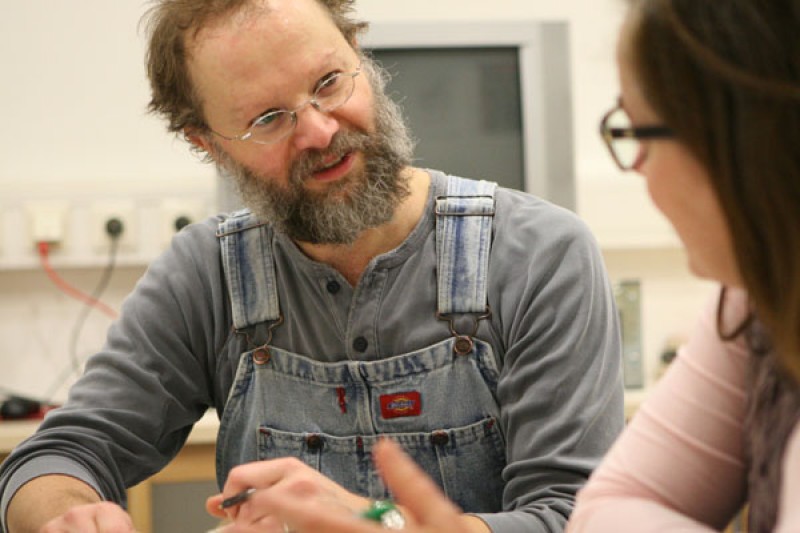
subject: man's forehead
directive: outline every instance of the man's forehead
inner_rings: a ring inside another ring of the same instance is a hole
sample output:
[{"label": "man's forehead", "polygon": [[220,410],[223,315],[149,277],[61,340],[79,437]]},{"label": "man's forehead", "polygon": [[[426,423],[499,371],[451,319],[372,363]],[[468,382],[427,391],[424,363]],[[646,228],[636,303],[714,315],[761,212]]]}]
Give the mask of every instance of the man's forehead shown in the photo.
[{"label": "man's forehead", "polygon": [[253,0],[232,11],[205,22],[203,26],[187,33],[186,38],[187,48],[194,52],[210,41],[234,37],[242,37],[260,33],[264,35],[296,34],[309,37],[309,28],[313,28],[316,35],[320,33],[320,25],[324,27],[329,25],[330,29],[338,33],[339,31],[326,7],[316,0]]},{"label": "man's forehead", "polygon": [[[354,49],[341,33],[333,20],[315,0],[269,0],[269,8],[264,8],[265,2],[234,18],[221,21],[198,34],[189,57],[189,68],[197,93],[209,114],[226,117],[240,125],[248,122],[271,106],[290,105],[279,100],[310,89],[322,76],[333,70],[355,68]],[[305,8],[297,4],[306,4]]]},{"label": "man's forehead", "polygon": [[262,18],[272,13],[273,9],[270,5],[268,0],[252,0],[232,10],[220,14],[210,19],[202,21],[201,25],[188,31],[185,36],[187,48],[196,49],[208,41],[218,39],[230,31],[244,32],[251,31]]}]

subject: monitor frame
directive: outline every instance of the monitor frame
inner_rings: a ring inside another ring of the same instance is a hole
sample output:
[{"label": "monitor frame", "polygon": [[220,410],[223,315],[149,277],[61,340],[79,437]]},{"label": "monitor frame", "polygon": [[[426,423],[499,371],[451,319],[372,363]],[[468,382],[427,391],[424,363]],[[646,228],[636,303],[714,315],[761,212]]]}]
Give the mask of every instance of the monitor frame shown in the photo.
[{"label": "monitor frame", "polygon": [[435,22],[412,21],[372,22],[367,32],[358,41],[364,49],[403,49],[512,47],[518,50],[522,121],[525,190],[574,211],[576,207],[571,70],[568,21],[457,21]]}]

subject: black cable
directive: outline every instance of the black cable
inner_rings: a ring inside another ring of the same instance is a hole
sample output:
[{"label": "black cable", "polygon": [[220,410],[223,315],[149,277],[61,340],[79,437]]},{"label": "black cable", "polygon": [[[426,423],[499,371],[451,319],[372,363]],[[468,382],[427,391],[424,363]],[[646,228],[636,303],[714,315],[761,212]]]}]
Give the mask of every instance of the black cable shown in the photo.
[{"label": "black cable", "polygon": [[[70,357],[74,372],[79,372],[81,362],[78,357],[77,352],[77,345],[81,331],[90,313],[95,307],[88,305],[84,305],[80,314],[76,320],[71,333],[70,344]],[[91,295],[93,299],[99,300],[109,284],[112,275],[115,268],[116,254],[118,247],[118,237],[112,237],[109,249],[109,257],[108,262],[101,277]]]},{"label": "black cable", "polygon": [[[71,331],[69,353],[71,364],[55,382],[46,395],[47,403],[51,403],[52,398],[70,376],[74,373],[81,373],[81,361],[77,353],[77,345],[81,332],[90,313],[95,308],[87,303],[82,309]],[[91,294],[91,298],[95,301],[99,301],[109,283],[114,270],[115,270],[119,239],[124,229],[122,223],[116,218],[111,218],[106,225],[106,232],[110,239],[108,261],[101,277]]]}]

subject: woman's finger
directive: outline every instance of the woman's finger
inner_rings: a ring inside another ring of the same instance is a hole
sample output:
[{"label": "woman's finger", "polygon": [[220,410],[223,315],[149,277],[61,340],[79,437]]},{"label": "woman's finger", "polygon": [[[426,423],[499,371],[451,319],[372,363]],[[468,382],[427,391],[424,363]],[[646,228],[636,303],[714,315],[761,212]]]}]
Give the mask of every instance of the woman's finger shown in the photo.
[{"label": "woman's finger", "polygon": [[447,526],[452,527],[459,519],[461,513],[457,507],[447,498],[433,481],[410,457],[403,452],[400,446],[388,439],[383,439],[375,446],[374,457],[377,466],[387,486],[407,512],[411,513],[414,521],[418,523],[435,529],[440,525],[445,531]]}]

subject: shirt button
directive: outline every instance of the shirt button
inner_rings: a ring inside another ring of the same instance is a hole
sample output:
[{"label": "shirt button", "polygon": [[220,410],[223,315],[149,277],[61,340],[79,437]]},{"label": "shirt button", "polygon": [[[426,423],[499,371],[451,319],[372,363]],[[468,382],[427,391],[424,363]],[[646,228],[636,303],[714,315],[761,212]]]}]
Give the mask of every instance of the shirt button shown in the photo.
[{"label": "shirt button", "polygon": [[329,293],[334,294],[338,293],[341,288],[341,286],[338,281],[332,280],[331,280],[327,282],[326,288]]},{"label": "shirt button", "polygon": [[354,351],[355,350],[362,353],[366,351],[368,346],[368,342],[366,338],[362,337],[358,337],[354,339],[353,344]]},{"label": "shirt button", "polygon": [[309,450],[314,451],[320,450],[323,446],[324,442],[322,436],[315,434],[306,437],[306,443]]}]

